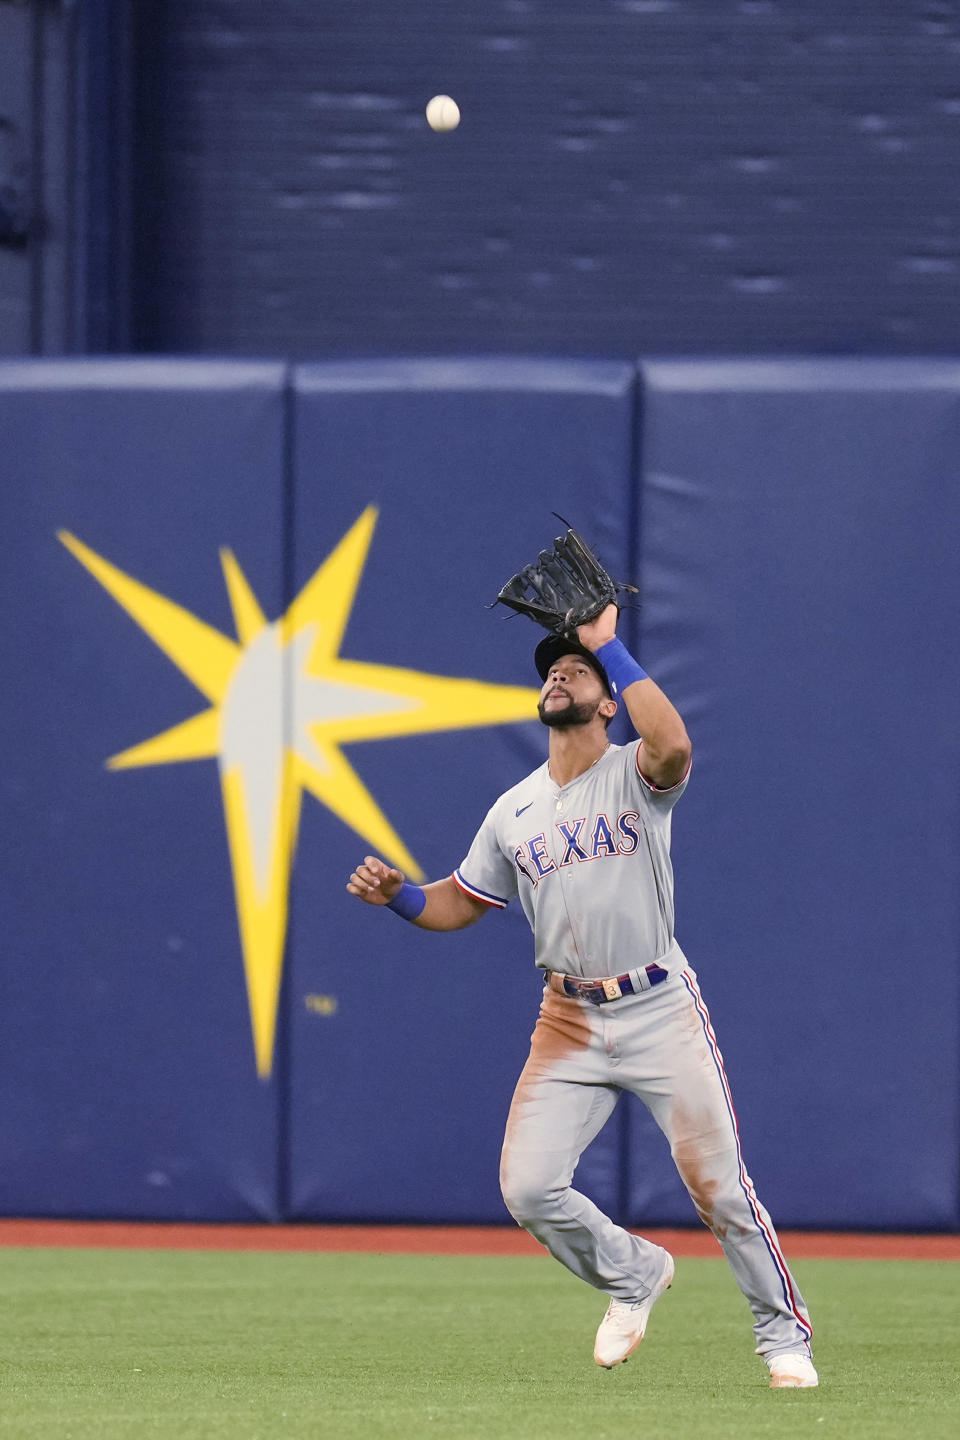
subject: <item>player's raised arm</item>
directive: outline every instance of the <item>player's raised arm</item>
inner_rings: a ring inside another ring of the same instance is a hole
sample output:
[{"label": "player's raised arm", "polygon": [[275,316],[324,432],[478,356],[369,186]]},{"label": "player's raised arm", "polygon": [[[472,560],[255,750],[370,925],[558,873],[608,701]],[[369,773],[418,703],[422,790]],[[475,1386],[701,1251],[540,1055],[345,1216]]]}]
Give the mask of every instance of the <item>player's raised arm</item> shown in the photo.
[{"label": "player's raised arm", "polygon": [[346,888],[348,892],[367,903],[388,908],[421,928],[438,931],[458,930],[474,923],[490,907],[465,894],[450,876],[422,887],[407,883],[402,872],[374,856],[367,856],[351,875]]},{"label": "player's raised arm", "polygon": [[616,636],[618,608],[611,603],[595,620],[578,628],[580,642],[598,656],[617,692],[614,697],[624,703],[633,725],[643,740],[639,758],[640,769],[647,780],[658,789],[670,789],[682,780],[690,764],[691,745],[681,716],[667,696],[632,657]]}]

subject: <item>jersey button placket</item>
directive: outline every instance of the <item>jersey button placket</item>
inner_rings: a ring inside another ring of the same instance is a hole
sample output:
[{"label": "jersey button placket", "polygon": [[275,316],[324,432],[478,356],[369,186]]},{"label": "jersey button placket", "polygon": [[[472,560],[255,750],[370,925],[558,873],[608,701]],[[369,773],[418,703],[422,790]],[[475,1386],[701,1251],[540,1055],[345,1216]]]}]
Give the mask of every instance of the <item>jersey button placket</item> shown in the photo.
[{"label": "jersey button placket", "polygon": [[[568,890],[572,882],[572,869],[566,868],[559,871],[560,891],[563,899],[572,940],[577,953],[582,974],[583,970],[584,954],[578,928],[570,909]],[[562,815],[564,811],[564,801],[562,795],[558,793],[556,801],[556,811],[558,815]]]}]

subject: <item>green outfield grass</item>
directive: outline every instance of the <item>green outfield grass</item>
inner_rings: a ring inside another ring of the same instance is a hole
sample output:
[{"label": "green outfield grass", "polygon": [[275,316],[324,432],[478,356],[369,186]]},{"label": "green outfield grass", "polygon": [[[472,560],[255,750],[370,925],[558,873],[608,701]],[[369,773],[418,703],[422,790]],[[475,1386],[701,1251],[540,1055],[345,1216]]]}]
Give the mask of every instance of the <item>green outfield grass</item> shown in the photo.
[{"label": "green outfield grass", "polygon": [[813,1437],[817,1440],[954,1440],[960,1427],[960,1266],[927,1262],[806,1261],[794,1267],[815,1316],[820,1390],[770,1392],[762,1363],[753,1355],[749,1313],[722,1260],[679,1260],[674,1287],[657,1306],[644,1344],[628,1364],[608,1373],[592,1364],[593,1336],[604,1302],[548,1259],[42,1249],[1,1251],[0,1435],[28,1440],[131,1440],[135,1437],[175,1437],[179,1440],[419,1440],[433,1435],[448,1440],[751,1440]]}]

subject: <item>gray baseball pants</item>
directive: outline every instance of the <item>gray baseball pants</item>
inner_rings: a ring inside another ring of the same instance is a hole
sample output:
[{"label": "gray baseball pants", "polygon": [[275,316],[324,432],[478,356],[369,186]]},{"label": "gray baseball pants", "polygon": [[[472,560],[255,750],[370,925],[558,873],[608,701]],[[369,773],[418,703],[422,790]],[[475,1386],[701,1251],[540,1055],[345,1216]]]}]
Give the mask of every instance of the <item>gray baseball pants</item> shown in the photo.
[{"label": "gray baseball pants", "polygon": [[561,977],[549,976],[528,1060],[519,1079],[508,1118],[501,1162],[501,1189],[511,1215],[575,1275],[612,1297],[628,1301],[645,1298],[662,1271],[661,1252],[652,1243],[619,1227],[570,1183],[581,1154],[609,1118],[622,1090],[640,1096],[666,1137],[674,1160],[701,1220],[713,1231],[752,1310],[758,1353],[768,1358],[777,1353],[809,1350],[811,1328],[806,1306],[786,1263],[768,1213],[759,1202],[743,1162],[737,1126],[720,1052],[693,971],[687,968],[653,989],[601,1005],[563,994]]}]

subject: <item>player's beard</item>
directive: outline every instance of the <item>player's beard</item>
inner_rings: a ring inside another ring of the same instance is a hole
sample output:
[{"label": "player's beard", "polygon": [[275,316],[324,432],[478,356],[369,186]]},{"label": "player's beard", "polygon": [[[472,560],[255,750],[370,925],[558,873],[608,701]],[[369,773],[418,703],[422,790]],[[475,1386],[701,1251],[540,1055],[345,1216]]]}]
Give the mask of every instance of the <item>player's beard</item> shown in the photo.
[{"label": "player's beard", "polygon": [[599,702],[587,702],[575,703],[571,697],[563,708],[546,709],[544,699],[538,702],[538,715],[544,725],[551,728],[573,728],[590,724],[597,714]]}]

